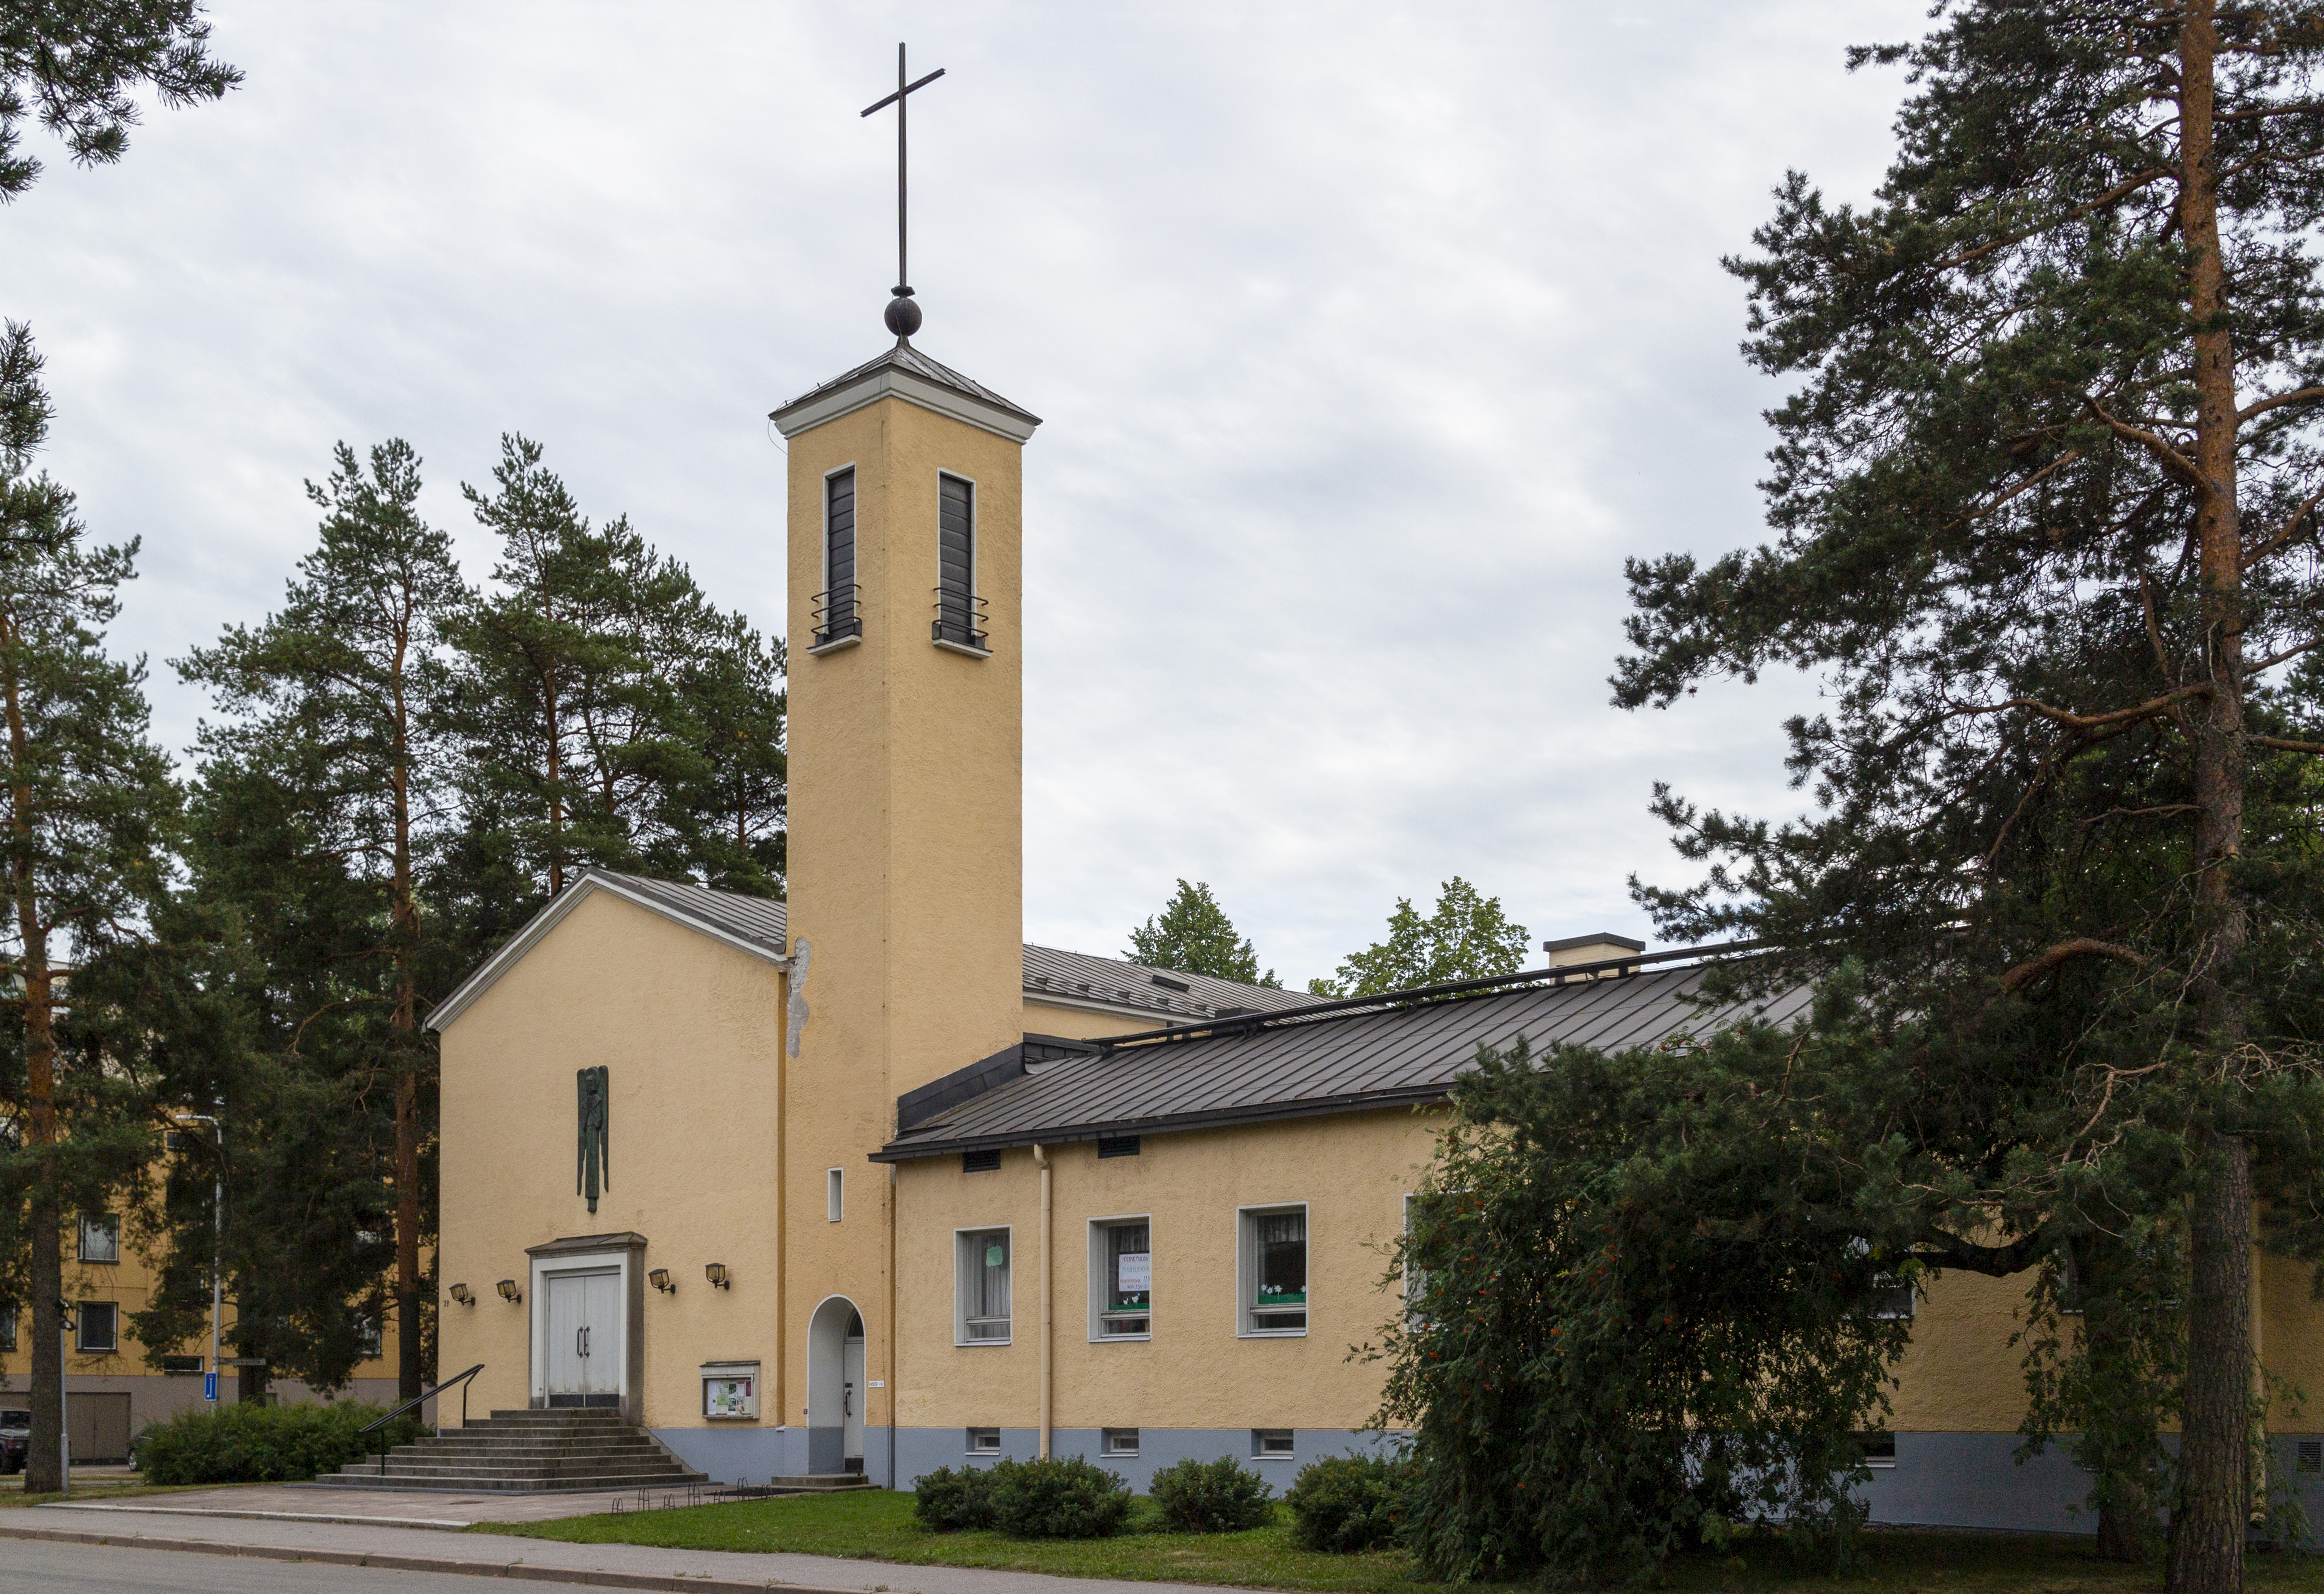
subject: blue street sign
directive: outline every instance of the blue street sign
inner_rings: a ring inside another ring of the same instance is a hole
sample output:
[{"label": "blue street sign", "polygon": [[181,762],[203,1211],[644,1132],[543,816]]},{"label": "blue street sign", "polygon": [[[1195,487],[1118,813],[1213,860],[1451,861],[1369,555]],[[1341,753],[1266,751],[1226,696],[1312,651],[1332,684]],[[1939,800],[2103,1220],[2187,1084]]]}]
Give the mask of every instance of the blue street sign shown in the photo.
[{"label": "blue street sign", "polygon": [[218,1399],[217,1386],[217,1373],[213,1370],[205,1374],[204,1400],[215,1403]]}]

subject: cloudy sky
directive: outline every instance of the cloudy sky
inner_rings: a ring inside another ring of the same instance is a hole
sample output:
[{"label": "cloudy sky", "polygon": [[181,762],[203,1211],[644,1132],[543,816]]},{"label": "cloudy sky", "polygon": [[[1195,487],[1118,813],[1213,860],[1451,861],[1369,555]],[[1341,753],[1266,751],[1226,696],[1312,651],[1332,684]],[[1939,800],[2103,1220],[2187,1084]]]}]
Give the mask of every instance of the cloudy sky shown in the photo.
[{"label": "cloudy sky", "polygon": [[33,134],[48,175],[0,218],[0,310],[35,325],[61,413],[45,464],[81,494],[93,529],[146,548],[117,642],[152,656],[158,731],[183,747],[206,705],[163,662],[272,604],[316,524],[301,488],[338,441],[409,438],[428,460],[430,509],[482,577],[492,561],[456,485],[485,478],[503,429],[538,438],[593,515],[625,512],[723,602],[781,628],[782,465],[766,411],[876,353],[892,263],[892,127],[855,114],[891,85],[897,40],[948,77],[914,99],[915,280],[929,318],[919,346],[1048,419],[1027,453],[1027,935],[1108,953],[1186,876],[1209,880],[1264,957],[1296,985],[1374,938],[1393,901],[1466,875],[1541,937],[1645,926],[1625,880],[1684,878],[1646,806],[1654,780],[1756,812],[1792,812],[1777,726],[1812,695],[1802,682],[1721,686],[1667,714],[1612,709],[1605,680],[1621,647],[1624,557],[1755,541],[1770,384],[1738,358],[1744,297],[1717,262],[1747,244],[1787,167],[1861,198],[1886,165],[1899,78],[1842,70],[1844,46],[1920,31],[1919,0],[1306,5],[453,4],[216,3],[217,47],[249,78],[224,106],[150,115],[122,166],[83,171]]}]

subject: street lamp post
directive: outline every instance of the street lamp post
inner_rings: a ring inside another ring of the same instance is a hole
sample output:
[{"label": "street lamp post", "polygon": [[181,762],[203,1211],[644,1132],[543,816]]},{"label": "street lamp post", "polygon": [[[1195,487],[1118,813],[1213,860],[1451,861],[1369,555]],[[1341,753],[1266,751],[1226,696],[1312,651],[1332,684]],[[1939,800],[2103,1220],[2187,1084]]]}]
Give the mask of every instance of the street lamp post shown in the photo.
[{"label": "street lamp post", "polygon": [[68,1368],[70,1349],[69,1338],[76,1330],[71,1304],[60,1298],[58,1302],[60,1319],[60,1419],[59,1427],[60,1474],[60,1493],[69,1495],[70,1471]]},{"label": "street lamp post", "polygon": [[[180,1122],[203,1122],[212,1126],[217,1158],[214,1194],[213,1295],[212,1330],[208,1397],[214,1405],[223,1404],[220,1385],[222,1375],[220,1365],[222,1300],[222,1232],[224,1211],[226,1164],[222,1118],[218,1116],[179,1113],[172,1116]],[[221,1098],[216,1102],[222,1114],[225,1101]]]}]

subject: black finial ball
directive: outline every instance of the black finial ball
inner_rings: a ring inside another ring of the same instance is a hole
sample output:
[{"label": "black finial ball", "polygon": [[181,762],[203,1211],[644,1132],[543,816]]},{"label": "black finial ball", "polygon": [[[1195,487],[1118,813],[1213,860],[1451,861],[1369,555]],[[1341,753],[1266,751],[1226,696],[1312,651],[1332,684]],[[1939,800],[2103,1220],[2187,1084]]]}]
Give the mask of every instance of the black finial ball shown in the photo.
[{"label": "black finial ball", "polygon": [[884,312],[884,322],[889,330],[899,338],[908,338],[920,328],[923,322],[923,312],[906,289],[890,302]]}]

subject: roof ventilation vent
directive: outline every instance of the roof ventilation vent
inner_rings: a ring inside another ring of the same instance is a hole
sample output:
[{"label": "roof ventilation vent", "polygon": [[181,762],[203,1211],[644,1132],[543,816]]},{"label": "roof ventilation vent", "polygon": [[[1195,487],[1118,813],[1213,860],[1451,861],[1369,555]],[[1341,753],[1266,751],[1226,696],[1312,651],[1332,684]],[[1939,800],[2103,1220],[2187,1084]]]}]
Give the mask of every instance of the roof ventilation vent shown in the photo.
[{"label": "roof ventilation vent", "polygon": [[1191,992],[1191,985],[1188,981],[1174,978],[1159,973],[1149,975],[1152,983],[1156,986],[1181,992]]}]

